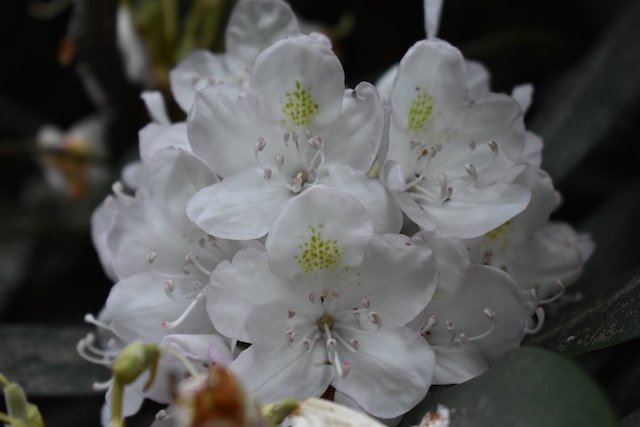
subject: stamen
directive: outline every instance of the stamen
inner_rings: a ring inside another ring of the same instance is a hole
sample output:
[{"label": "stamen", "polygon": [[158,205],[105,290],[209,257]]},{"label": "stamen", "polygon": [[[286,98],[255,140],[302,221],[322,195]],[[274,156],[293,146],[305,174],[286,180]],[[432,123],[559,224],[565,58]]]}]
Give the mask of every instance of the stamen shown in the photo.
[{"label": "stamen", "polygon": [[303,341],[303,345],[306,351],[309,351],[311,346],[311,340],[309,338],[305,337]]},{"label": "stamen", "polygon": [[103,382],[93,382],[92,385],[92,390],[95,391],[104,391],[108,389],[111,385],[113,381],[113,377]]},{"label": "stamen", "polygon": [[193,310],[199,301],[204,298],[205,292],[207,287],[206,287],[200,291],[187,307],[185,310],[178,318],[171,322],[165,321],[162,322],[162,327],[168,329],[173,329],[181,324],[188,316]]},{"label": "stamen", "polygon": [[301,172],[297,172],[299,173],[293,178],[292,183],[292,190],[294,193],[298,193],[302,190],[303,182],[303,177]]},{"label": "stamen", "polygon": [[149,264],[153,263],[157,257],[157,253],[155,252],[150,252],[146,255],[146,259]]},{"label": "stamen", "polygon": [[380,318],[376,311],[371,311],[368,315],[369,318],[372,323],[377,325],[380,321]]},{"label": "stamen", "polygon": [[438,180],[440,184],[440,198],[441,200],[446,198],[447,192],[448,191],[447,184],[447,175],[444,173],[439,173],[438,176]]},{"label": "stamen", "polygon": [[539,305],[547,304],[557,300],[562,297],[565,293],[566,289],[566,287],[562,281],[561,280],[557,280],[556,285],[560,288],[558,292],[556,294],[549,297],[545,299],[539,301]]},{"label": "stamen", "polygon": [[[332,338],[328,338],[326,342],[327,350],[329,353],[329,360],[332,361],[331,356],[332,353],[335,352],[336,346],[337,346],[337,342],[336,339]],[[328,327],[325,327],[325,329],[328,329]]]},{"label": "stamen", "polygon": [[498,152],[498,145],[496,141],[489,141],[488,144],[494,154],[497,154]]},{"label": "stamen", "polygon": [[260,136],[258,139],[257,145],[256,146],[256,150],[260,152],[265,148],[266,144],[264,137]]},{"label": "stamen", "polygon": [[495,328],[495,315],[494,311],[488,308],[483,309],[483,313],[491,322],[489,329],[483,333],[470,337],[463,333],[459,335],[462,342],[465,343],[479,340],[485,338],[493,332]]},{"label": "stamen", "polygon": [[282,174],[283,171],[283,167],[285,159],[283,155],[281,154],[279,154],[275,156],[274,161],[278,169]]},{"label": "stamen", "polygon": [[447,320],[446,323],[447,330],[449,331],[450,335],[450,342],[453,342],[456,336],[455,332],[456,328],[455,327],[455,323],[451,320]]},{"label": "stamen", "polygon": [[432,315],[429,319],[424,327],[420,329],[419,333],[422,335],[427,334],[428,334],[431,329],[439,323],[439,317],[436,315]]},{"label": "stamen", "polygon": [[291,309],[289,310],[288,311],[288,317],[289,319],[294,317],[296,313],[296,311]]},{"label": "stamen", "polygon": [[350,343],[353,348],[353,349],[358,350],[360,346],[359,343],[360,342],[356,339],[354,338],[350,340]]},{"label": "stamen", "polygon": [[468,144],[471,150],[474,151],[476,148],[476,144],[477,146],[476,142],[472,140]]},{"label": "stamen", "polygon": [[307,170],[307,182],[310,184],[315,184],[317,181],[317,176],[316,169],[312,167]]},{"label": "stamen", "polygon": [[111,365],[117,356],[116,352],[97,348],[94,344],[95,340],[95,335],[92,333],[88,333],[85,337],[79,340],[76,346],[77,353],[84,359],[92,363],[108,366]]},{"label": "stamen", "polygon": [[314,303],[315,305],[316,296],[314,292],[312,290],[309,294],[308,298],[310,302]]},{"label": "stamen", "polygon": [[288,131],[283,134],[283,142],[286,148],[287,147],[288,149],[288,142],[290,138],[290,134]]},{"label": "stamen", "polygon": [[109,325],[96,319],[93,314],[89,313],[87,313],[84,317],[84,321],[89,324],[92,324],[98,327],[111,331],[112,329]]},{"label": "stamen", "polygon": [[474,181],[476,181],[478,177],[477,174],[476,168],[471,164],[465,164],[465,169],[466,171],[472,179]]},{"label": "stamen", "polygon": [[270,180],[272,176],[272,169],[268,168],[266,168],[265,167],[263,176],[265,180]]},{"label": "stamen", "polygon": [[211,271],[202,265],[197,258],[193,253],[188,253],[186,257],[186,260],[193,265],[200,271],[206,275],[208,276],[211,275]]},{"label": "stamen", "polygon": [[335,298],[339,298],[339,291],[335,288],[331,290],[331,295]]},{"label": "stamen", "polygon": [[413,140],[411,141],[410,142],[410,149],[416,149],[414,148],[418,147],[419,143],[417,141]]},{"label": "stamen", "polygon": [[157,421],[161,421],[165,420],[170,417],[170,415],[166,410],[162,409],[163,410],[160,410],[156,413],[155,418]]},{"label": "stamen", "polygon": [[545,317],[545,313],[543,307],[539,307],[535,310],[535,314],[537,319],[537,324],[533,328],[525,327],[524,332],[527,334],[535,334],[539,332],[542,328],[544,323]]},{"label": "stamen", "polygon": [[290,341],[291,342],[293,342],[295,339],[295,330],[291,329],[290,329],[286,331],[286,334]]},{"label": "stamen", "polygon": [[370,307],[370,300],[366,299],[362,299],[361,303],[362,305],[365,309],[369,309]]},{"label": "stamen", "polygon": [[324,288],[322,290],[322,296],[325,300],[328,297],[329,293],[328,289]]}]

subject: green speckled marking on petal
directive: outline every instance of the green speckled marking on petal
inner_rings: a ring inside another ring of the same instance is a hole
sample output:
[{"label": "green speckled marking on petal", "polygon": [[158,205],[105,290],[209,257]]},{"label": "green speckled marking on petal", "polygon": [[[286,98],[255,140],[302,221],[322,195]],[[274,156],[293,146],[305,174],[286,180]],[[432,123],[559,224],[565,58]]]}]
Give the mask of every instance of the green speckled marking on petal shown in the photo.
[{"label": "green speckled marking on petal", "polygon": [[302,88],[300,81],[296,80],[295,83],[295,91],[285,93],[286,98],[283,102],[283,114],[289,118],[293,126],[310,126],[318,111],[319,107],[311,95],[309,88],[305,89]]},{"label": "green speckled marking on petal", "polygon": [[417,131],[424,129],[426,124],[433,113],[435,104],[433,97],[427,93],[418,91],[418,92],[411,104],[408,117],[408,127],[410,130]]},{"label": "green speckled marking on petal", "polygon": [[498,242],[506,243],[507,238],[513,227],[510,220],[490,231],[486,233],[485,237],[485,241],[495,243],[500,243]]},{"label": "green speckled marking on petal", "polygon": [[324,240],[320,231],[323,225],[321,224],[316,227],[309,225],[308,228],[311,234],[308,240],[299,245],[299,249],[302,251],[300,255],[295,255],[294,257],[304,272],[308,273],[318,270],[323,270],[336,271],[343,267],[342,258],[343,251],[339,248],[337,239]]}]

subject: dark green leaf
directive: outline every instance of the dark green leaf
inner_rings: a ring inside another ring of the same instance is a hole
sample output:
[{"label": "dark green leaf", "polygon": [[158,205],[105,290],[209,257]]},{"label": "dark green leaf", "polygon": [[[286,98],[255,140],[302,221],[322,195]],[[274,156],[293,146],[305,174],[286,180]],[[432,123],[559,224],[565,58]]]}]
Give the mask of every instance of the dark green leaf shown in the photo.
[{"label": "dark green leaf", "polygon": [[110,371],[100,366],[92,364],[82,359],[76,351],[76,343],[92,329],[88,326],[52,327],[37,325],[14,325],[0,327],[0,371],[11,381],[20,384],[30,398],[40,396],[55,397],[89,395],[96,394],[92,389],[92,382],[109,380]]},{"label": "dark green leaf", "polygon": [[618,15],[592,52],[560,81],[554,91],[549,92],[536,106],[538,113],[533,119],[530,127],[545,139],[545,149],[543,167],[556,180],[561,179],[616,127],[622,125],[616,121],[623,116],[627,120],[631,118],[626,114],[640,98],[640,51],[637,47],[637,42],[640,38],[640,2],[628,0],[619,9]]},{"label": "dark green leaf", "polygon": [[640,427],[640,408],[632,413],[626,416],[618,422],[617,427]]},{"label": "dark green leaf", "polygon": [[490,426],[495,427],[574,427],[605,427],[614,425],[614,418],[610,407],[603,394],[588,376],[571,361],[561,356],[545,350],[524,347],[507,354],[485,373],[479,377],[429,396],[415,409],[404,417],[401,426],[417,425],[426,411],[435,411],[439,403],[451,409],[451,426],[462,427]]},{"label": "dark green leaf", "polygon": [[640,266],[625,275],[593,296],[589,296],[554,318],[541,333],[529,339],[526,344],[548,348],[570,356],[607,347],[640,337]]}]

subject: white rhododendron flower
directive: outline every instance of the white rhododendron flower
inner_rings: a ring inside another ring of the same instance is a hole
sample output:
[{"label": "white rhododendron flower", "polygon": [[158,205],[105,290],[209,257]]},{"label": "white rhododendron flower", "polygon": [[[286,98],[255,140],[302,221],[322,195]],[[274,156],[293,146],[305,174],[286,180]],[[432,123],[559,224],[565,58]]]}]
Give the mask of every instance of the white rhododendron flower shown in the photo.
[{"label": "white rhododendron flower", "polygon": [[391,115],[387,161],[383,168],[383,180],[406,215],[424,229],[437,229],[446,234],[463,238],[475,237],[484,234],[522,211],[529,201],[530,193],[525,187],[500,180],[506,176],[524,147],[525,135],[521,109],[513,99],[505,95],[490,94],[480,99],[467,100],[464,59],[457,49],[445,42],[424,40],[414,45],[400,62],[391,97]]},{"label": "white rhododendron flower", "polygon": [[434,358],[428,343],[415,331],[403,326],[422,312],[429,301],[435,285],[436,269],[431,251],[400,235],[375,236],[366,210],[355,199],[318,185],[289,202],[285,210],[273,223],[266,244],[266,251],[247,250],[239,252],[231,262],[222,262],[213,273],[207,297],[208,311],[216,328],[223,334],[253,344],[229,366],[260,399],[276,399],[292,396],[319,396],[330,386],[354,399],[362,408],[373,415],[389,418],[404,413],[424,397],[431,382]]},{"label": "white rhododendron flower", "polygon": [[[108,366],[133,343],[147,342],[171,350],[159,359],[156,385],[145,391],[147,372],[124,389],[116,382],[113,399],[124,393],[124,416],[137,412],[144,396],[171,405],[160,418],[175,415],[177,425],[190,425],[193,419],[224,420],[229,412],[198,405],[197,399],[225,392],[206,378],[227,378],[232,389],[239,392],[232,371],[248,389],[235,394],[246,426],[265,423],[252,401],[266,404],[307,399],[287,411],[291,425],[370,425],[396,421],[425,397],[431,385],[459,384],[480,375],[508,351],[518,347],[526,333],[538,333],[544,321],[544,305],[561,297],[566,286],[576,281],[594,247],[588,237],[548,218],[561,201],[547,174],[541,170],[542,139],[525,129],[523,118],[531,102],[533,89],[529,83],[515,87],[511,96],[490,93],[488,71],[480,64],[465,60],[456,47],[436,38],[442,1],[426,0],[425,20],[428,39],[417,42],[376,86],[365,82],[346,90],[343,67],[325,36],[302,35],[290,7],[281,0],[239,0],[226,28],[226,54],[194,52],[171,72],[173,96],[188,115],[186,122],[172,124],[160,92],[141,94],[153,121],[139,132],[139,160],[122,172],[130,194],[120,182],[92,216],[92,237],[105,273],[115,282],[98,320],[89,314],[85,320],[100,329],[79,342],[78,351],[90,361]],[[423,420],[421,426],[449,425],[449,411],[443,407]],[[199,365],[179,387],[170,387],[171,376],[182,376],[190,360]],[[326,395],[378,420],[314,398]]]},{"label": "white rhododendron flower", "polygon": [[287,201],[316,184],[323,184],[353,196],[366,206],[378,232],[398,232],[401,224],[401,214],[380,182],[366,175],[378,153],[385,131],[385,111],[374,86],[363,82],[353,90],[344,90],[344,72],[335,54],[325,45],[308,36],[295,36],[273,44],[256,58],[251,77],[251,88],[244,90],[219,85],[206,88],[198,93],[188,121],[190,142],[194,153],[204,159],[223,180],[200,191],[190,201],[187,210],[189,217],[200,227],[215,236],[230,239],[249,239],[263,237],[268,231],[270,223],[284,207]]}]

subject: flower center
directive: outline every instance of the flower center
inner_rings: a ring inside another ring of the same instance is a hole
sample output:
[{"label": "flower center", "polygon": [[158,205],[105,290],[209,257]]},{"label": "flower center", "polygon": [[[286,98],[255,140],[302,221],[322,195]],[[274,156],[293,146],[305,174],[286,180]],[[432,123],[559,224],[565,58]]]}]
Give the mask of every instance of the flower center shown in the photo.
[{"label": "flower center", "polygon": [[[444,149],[442,144],[429,145],[425,142],[411,140],[410,145],[411,155],[406,170],[408,175],[405,179],[405,189],[418,204],[438,202],[443,204],[449,201],[454,193],[454,185],[461,190],[463,190],[477,181],[478,177],[478,171],[482,169],[498,155],[498,146],[495,141],[491,141],[486,144],[492,153],[480,166],[465,162],[465,160],[470,161],[477,148],[477,144],[473,141],[468,142],[468,150],[453,162],[449,160],[444,160],[438,165],[434,165],[434,157]],[[462,167],[456,167],[457,163]]]},{"label": "flower center", "polygon": [[[313,136],[310,130],[306,130],[306,143],[301,143],[298,134],[294,133],[285,132],[282,137],[283,151],[275,156],[273,161],[278,174],[281,179],[280,183],[294,193],[299,193],[305,188],[316,183],[318,176],[318,171],[323,167],[325,160],[325,155],[322,140],[319,136]],[[264,179],[272,183],[273,172],[273,168],[265,167],[261,157],[261,154],[268,143],[263,137],[259,137],[254,151],[254,155],[257,163],[264,171]]]},{"label": "flower center", "polygon": [[[380,327],[380,317],[376,312],[370,309],[369,301],[364,299],[361,303],[362,308],[340,309],[336,307],[340,296],[337,289],[323,289],[319,297],[312,291],[307,298],[315,306],[314,314],[309,316],[302,316],[304,321],[296,323],[296,327],[288,329],[285,334],[288,338],[292,349],[298,349],[302,347],[306,353],[310,352],[321,339],[324,341],[326,350],[326,359],[324,363],[334,366],[338,376],[342,378],[346,376],[351,368],[351,363],[343,360],[343,356],[355,353],[361,348],[357,336],[360,332],[368,334]],[[287,311],[288,319],[295,319],[297,312],[293,308]],[[296,338],[300,336],[297,331],[303,331],[302,339]]]}]

